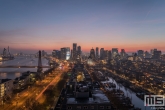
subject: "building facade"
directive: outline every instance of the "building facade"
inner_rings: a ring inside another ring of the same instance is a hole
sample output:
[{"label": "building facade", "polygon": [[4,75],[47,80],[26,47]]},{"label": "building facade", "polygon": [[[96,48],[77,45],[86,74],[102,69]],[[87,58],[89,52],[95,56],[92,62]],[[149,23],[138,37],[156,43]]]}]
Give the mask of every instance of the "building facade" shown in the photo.
[{"label": "building facade", "polygon": [[2,102],[1,104],[0,102],[0,106],[2,103],[3,105],[3,100],[7,98],[7,97],[11,97],[13,90],[13,80],[11,79],[0,79],[0,101],[1,103]]},{"label": "building facade", "polygon": [[73,43],[73,59],[75,60],[77,57],[77,43]]},{"label": "building facade", "polygon": [[100,51],[100,60],[104,60],[104,55],[105,57],[104,52],[104,48],[101,48]]},{"label": "building facade", "polygon": [[118,53],[118,48],[112,48],[112,58],[116,58],[115,57]]},{"label": "building facade", "polygon": [[96,58],[98,61],[99,57],[99,49],[100,48],[96,47]]}]

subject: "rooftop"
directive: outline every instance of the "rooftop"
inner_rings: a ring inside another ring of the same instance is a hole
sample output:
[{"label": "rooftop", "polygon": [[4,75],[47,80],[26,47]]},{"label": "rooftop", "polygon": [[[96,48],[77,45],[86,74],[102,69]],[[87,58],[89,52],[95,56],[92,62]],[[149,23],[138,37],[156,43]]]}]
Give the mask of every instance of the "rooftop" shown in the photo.
[{"label": "rooftop", "polygon": [[13,80],[11,79],[0,79],[0,84],[3,83],[7,82],[8,81]]},{"label": "rooftop", "polygon": [[99,104],[104,103],[105,104],[106,103],[110,103],[110,102],[106,95],[99,89],[95,89],[93,90],[92,91],[92,97],[82,99],[78,99],[74,97],[68,98],[67,97],[67,102],[65,103],[70,104],[94,104],[101,103]]}]

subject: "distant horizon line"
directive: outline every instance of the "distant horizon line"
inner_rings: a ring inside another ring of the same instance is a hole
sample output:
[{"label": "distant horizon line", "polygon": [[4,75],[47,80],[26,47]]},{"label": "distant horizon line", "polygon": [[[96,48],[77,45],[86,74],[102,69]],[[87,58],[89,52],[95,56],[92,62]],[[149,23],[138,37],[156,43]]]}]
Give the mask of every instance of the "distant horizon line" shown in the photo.
[{"label": "distant horizon line", "polygon": [[[35,53],[31,52],[33,53],[28,52],[30,53],[23,52],[19,51],[21,52],[12,53],[15,54],[19,53],[28,54],[36,54],[38,52]],[[124,52],[128,54],[137,53],[137,51],[132,51],[134,52]],[[89,54],[91,52],[82,51],[82,53]],[[161,54],[165,54],[165,51],[163,51],[159,50],[163,53]],[[48,52],[44,50],[46,52],[49,54],[53,53],[52,52]],[[148,52],[150,53],[149,50]],[[119,51],[118,53],[120,53]],[[3,54],[2,52],[1,54]]]}]

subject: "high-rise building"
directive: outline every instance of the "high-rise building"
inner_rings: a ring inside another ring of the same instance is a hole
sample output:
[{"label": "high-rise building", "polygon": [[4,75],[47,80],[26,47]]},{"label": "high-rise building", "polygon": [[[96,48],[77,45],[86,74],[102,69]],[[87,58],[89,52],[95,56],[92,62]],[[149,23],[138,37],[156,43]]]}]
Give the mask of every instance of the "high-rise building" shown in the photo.
[{"label": "high-rise building", "polygon": [[90,52],[90,56],[94,61],[95,57],[95,50],[92,48]]},{"label": "high-rise building", "polygon": [[151,51],[151,55],[153,55],[155,50],[156,51],[158,50],[156,49],[151,49],[150,53]]},{"label": "high-rise building", "polygon": [[73,50],[71,50],[70,60],[71,59],[73,58]]},{"label": "high-rise building", "polygon": [[105,50],[104,53],[104,60],[108,60],[108,50]]},{"label": "high-rise building", "polygon": [[138,52],[137,52],[139,57],[144,58],[144,51],[142,50],[138,50]]},{"label": "high-rise building", "polygon": [[77,57],[77,43],[73,43],[73,59],[75,60]]},{"label": "high-rise building", "polygon": [[70,54],[71,56],[70,51],[70,47],[66,47],[66,60],[70,60]]},{"label": "high-rise building", "polygon": [[60,59],[61,55],[60,56],[60,51],[58,50],[53,50],[52,55],[54,57],[58,59]]},{"label": "high-rise building", "polygon": [[61,48],[61,58],[62,60],[66,60],[66,48]]},{"label": "high-rise building", "polygon": [[118,48],[112,48],[112,58],[116,58],[115,57],[118,53]]},{"label": "high-rise building", "polygon": [[161,51],[154,51],[152,58],[156,59],[160,59],[161,57]]},{"label": "high-rise building", "polygon": [[80,56],[81,56],[81,46],[78,46],[77,49],[77,55]]},{"label": "high-rise building", "polygon": [[112,56],[110,49],[108,52],[108,60],[110,60]]},{"label": "high-rise building", "polygon": [[145,58],[151,58],[151,54],[147,51],[145,51],[145,56],[144,54]]},{"label": "high-rise building", "polygon": [[125,50],[126,49],[121,49],[121,53],[120,54],[121,58],[125,58],[126,55]]},{"label": "high-rise building", "polygon": [[101,48],[100,51],[100,60],[104,60],[104,48]]},{"label": "high-rise building", "polygon": [[99,49],[100,48],[96,47],[96,59],[100,58],[99,57]]}]

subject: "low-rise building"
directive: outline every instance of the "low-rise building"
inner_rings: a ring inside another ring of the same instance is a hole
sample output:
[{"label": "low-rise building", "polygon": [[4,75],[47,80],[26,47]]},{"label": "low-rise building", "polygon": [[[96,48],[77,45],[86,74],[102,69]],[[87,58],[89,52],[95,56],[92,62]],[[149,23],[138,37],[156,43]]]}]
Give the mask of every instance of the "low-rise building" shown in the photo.
[{"label": "low-rise building", "polygon": [[13,80],[11,79],[0,79],[0,100],[2,103],[0,103],[1,104],[3,104],[3,99],[4,100],[7,98],[12,96],[13,88]]},{"label": "low-rise building", "polygon": [[[77,65],[79,66],[75,66],[75,70],[77,71],[72,72],[69,82],[68,81],[64,89],[62,90],[56,105],[54,110],[102,110],[100,109],[108,110],[112,110],[112,106],[109,99],[108,98],[100,89],[99,83],[97,82],[91,82],[91,80],[89,80],[90,76],[85,70],[83,66]],[[79,71],[82,74],[84,74],[85,78],[84,77],[81,81],[77,79],[77,75],[78,77],[80,75]]]}]

